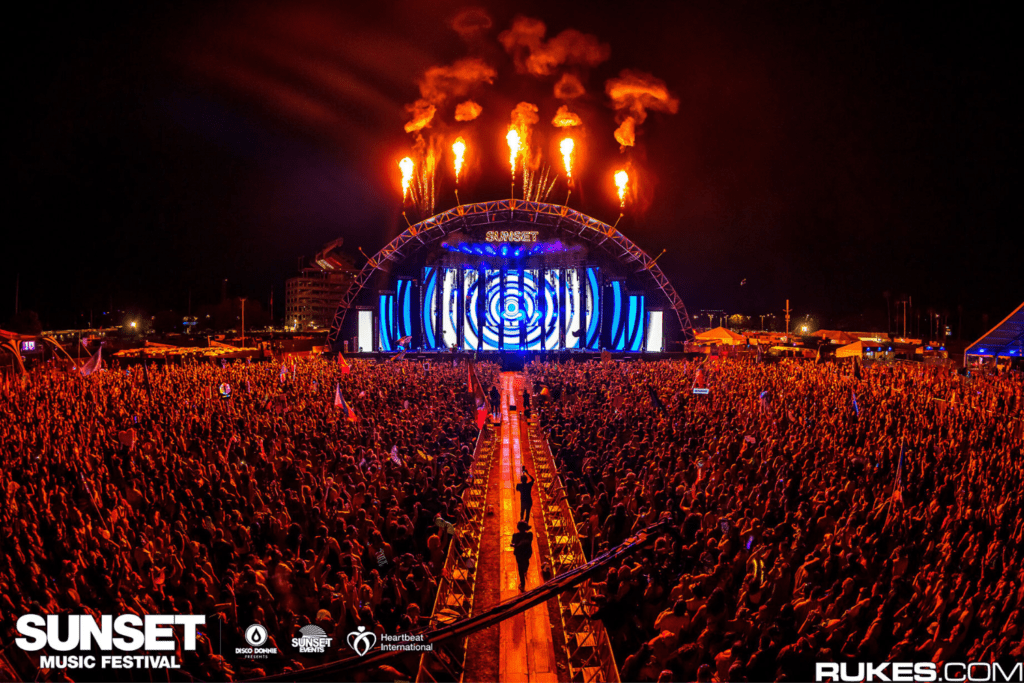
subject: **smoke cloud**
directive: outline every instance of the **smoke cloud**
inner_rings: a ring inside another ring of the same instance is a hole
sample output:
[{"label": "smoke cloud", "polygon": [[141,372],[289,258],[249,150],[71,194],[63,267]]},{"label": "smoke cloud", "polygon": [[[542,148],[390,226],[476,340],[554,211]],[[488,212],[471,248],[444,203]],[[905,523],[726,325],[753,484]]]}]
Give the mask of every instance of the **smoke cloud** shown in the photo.
[{"label": "smoke cloud", "polygon": [[511,124],[518,129],[521,134],[528,132],[532,126],[539,121],[538,108],[536,105],[526,102],[520,102],[513,110],[511,114]]},{"label": "smoke cloud", "polygon": [[616,140],[622,147],[630,146],[634,146],[635,142],[635,121],[631,116],[627,116],[620,125],[614,132],[614,136]]},{"label": "smoke cloud", "polygon": [[545,43],[546,26],[542,21],[518,15],[514,20],[511,28],[501,33],[498,38],[508,53],[512,55],[518,73],[529,73],[535,76],[546,76],[552,74],[559,67],[565,65],[593,67],[607,60],[610,55],[610,46],[606,43],[601,43],[597,37],[572,29],[567,29]]},{"label": "smoke cloud", "polygon": [[610,79],[606,82],[606,91],[617,113],[615,118],[620,124],[613,135],[623,147],[635,145],[635,127],[645,121],[648,110],[674,113],[678,111],[679,100],[671,95],[664,81],[646,73],[627,69],[620,72],[619,77]]},{"label": "smoke cloud", "polygon": [[467,43],[479,40],[493,25],[492,19],[483,8],[475,7],[470,7],[462,10],[451,20],[451,28]]},{"label": "smoke cloud", "polygon": [[485,83],[492,84],[497,74],[495,69],[479,58],[472,57],[459,60],[448,66],[434,66],[427,69],[419,83],[422,98],[434,104],[440,104],[450,97],[455,98],[465,97],[475,86]]},{"label": "smoke cloud", "polygon": [[[492,83],[497,74],[496,70],[481,59],[475,57],[459,60],[448,66],[433,66],[427,69],[419,81],[421,99],[405,107],[414,117],[404,126],[407,133],[421,130],[429,125],[433,118],[437,108],[449,99],[465,97],[473,88],[483,83]],[[479,115],[479,106],[471,102],[478,110],[472,118]]]},{"label": "smoke cloud", "polygon": [[571,73],[564,73],[554,87],[554,96],[559,99],[568,100],[577,98],[585,94],[585,89],[579,77]]},{"label": "smoke cloud", "polygon": [[471,121],[477,118],[482,111],[482,106],[472,100],[468,100],[457,104],[455,112],[455,121]]},{"label": "smoke cloud", "polygon": [[679,101],[670,94],[664,81],[643,72],[625,69],[621,72],[619,77],[610,79],[606,83],[606,93],[611,98],[614,108],[624,116],[628,115],[633,117],[636,123],[643,123],[648,110],[677,113]]},{"label": "smoke cloud", "polygon": [[556,127],[562,128],[582,125],[582,120],[577,114],[569,110],[568,105],[561,105],[557,111],[552,123]]},{"label": "smoke cloud", "polygon": [[421,99],[412,104],[406,105],[406,110],[411,113],[413,117],[404,127],[405,131],[409,133],[419,131],[430,124],[436,112],[436,107],[425,100]]}]

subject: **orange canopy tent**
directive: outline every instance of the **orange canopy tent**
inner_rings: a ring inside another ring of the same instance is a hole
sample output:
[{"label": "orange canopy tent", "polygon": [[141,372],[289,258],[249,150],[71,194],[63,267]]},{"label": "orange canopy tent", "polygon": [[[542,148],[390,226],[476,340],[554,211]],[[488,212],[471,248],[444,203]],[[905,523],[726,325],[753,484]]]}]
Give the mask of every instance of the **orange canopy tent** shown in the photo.
[{"label": "orange canopy tent", "polygon": [[722,345],[741,345],[746,344],[746,338],[742,335],[733,332],[722,327],[718,327],[707,331],[700,333],[695,336],[695,340],[699,343],[714,343]]}]

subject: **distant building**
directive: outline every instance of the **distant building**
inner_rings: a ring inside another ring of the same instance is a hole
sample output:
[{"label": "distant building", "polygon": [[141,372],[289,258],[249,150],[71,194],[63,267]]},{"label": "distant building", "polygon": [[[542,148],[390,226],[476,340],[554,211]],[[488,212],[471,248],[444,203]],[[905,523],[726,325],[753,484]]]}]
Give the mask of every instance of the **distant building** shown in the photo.
[{"label": "distant building", "polygon": [[316,329],[329,327],[342,297],[348,290],[357,273],[354,259],[340,250],[343,240],[339,238],[329,243],[313,258],[311,263],[300,268],[300,275],[286,279],[285,326],[300,329]]}]

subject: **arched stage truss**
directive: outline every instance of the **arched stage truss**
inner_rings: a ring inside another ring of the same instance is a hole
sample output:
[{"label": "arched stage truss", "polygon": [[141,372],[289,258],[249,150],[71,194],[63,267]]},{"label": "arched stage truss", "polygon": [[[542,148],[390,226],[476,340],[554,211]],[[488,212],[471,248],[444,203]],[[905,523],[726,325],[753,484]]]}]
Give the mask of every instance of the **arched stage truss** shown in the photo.
[{"label": "arched stage truss", "polygon": [[560,233],[573,236],[602,249],[627,267],[635,267],[635,273],[647,272],[675,312],[685,339],[692,340],[693,330],[685,305],[654,259],[614,227],[566,206],[518,199],[504,199],[457,206],[411,226],[369,259],[339,303],[328,336],[328,345],[333,350],[339,350],[338,342],[346,315],[363,289],[377,271],[392,263],[400,263],[420,249],[436,243],[451,233],[464,229],[478,229],[491,226],[508,229],[513,225],[546,227]]}]

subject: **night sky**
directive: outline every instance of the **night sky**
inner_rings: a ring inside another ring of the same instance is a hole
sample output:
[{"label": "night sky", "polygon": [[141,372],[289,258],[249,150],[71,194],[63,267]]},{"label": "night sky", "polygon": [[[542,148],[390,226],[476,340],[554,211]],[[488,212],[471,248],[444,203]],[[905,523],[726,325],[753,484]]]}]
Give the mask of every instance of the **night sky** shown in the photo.
[{"label": "night sky", "polygon": [[[396,162],[412,145],[404,105],[418,98],[417,78],[430,66],[478,55],[497,69],[497,80],[470,93],[485,113],[464,128],[471,133],[471,165],[459,195],[464,203],[508,196],[506,131],[510,110],[522,99],[541,106],[539,134],[552,135],[553,80],[518,74],[496,36],[519,14],[545,21],[549,38],[571,27],[610,45],[610,59],[581,73],[588,93],[574,103],[585,121],[584,155],[570,206],[612,223],[618,214],[611,173],[630,157],[639,170],[640,203],[630,207],[619,228],[652,254],[669,249],[659,262],[692,312],[711,308],[750,314],[779,313],[789,297],[797,318],[811,312],[821,325],[885,326],[885,293],[949,314],[955,333],[960,309],[966,338],[1001,319],[1024,298],[1020,201],[1013,195],[1019,111],[1016,23],[998,7],[806,2],[708,3],[481,3],[494,24],[479,41],[463,42],[449,25],[465,3],[419,1],[392,3],[139,3],[117,12],[89,3],[35,14],[11,25],[8,109],[8,218],[0,264],[0,327],[13,313],[16,274],[20,274],[21,307],[38,311],[45,328],[70,326],[91,310],[178,311],[219,300],[223,277],[231,294],[267,301],[273,287],[280,319],[285,278],[327,241],[342,236],[351,250],[376,251],[404,227]],[[620,154],[604,82],[628,67],[662,78],[679,102],[677,114],[652,112],[637,133],[637,147]],[[448,165],[439,170],[437,211],[454,204]],[[448,113],[435,129],[449,137],[461,130]],[[565,199],[561,184],[550,200]]]}]

